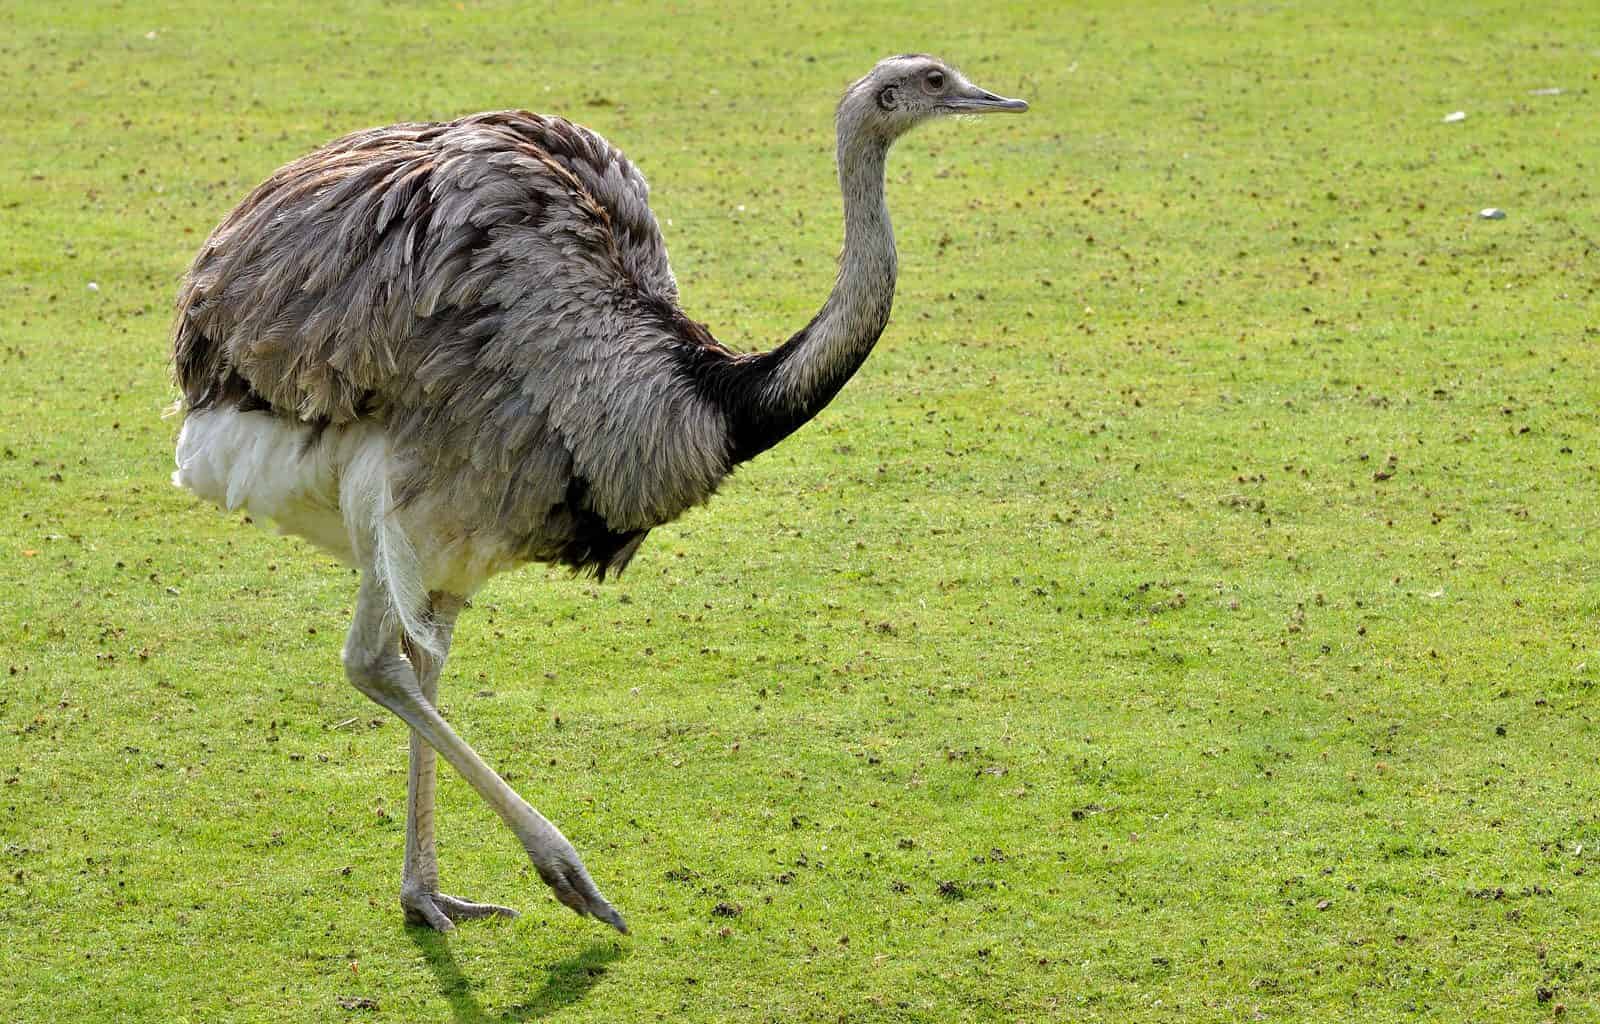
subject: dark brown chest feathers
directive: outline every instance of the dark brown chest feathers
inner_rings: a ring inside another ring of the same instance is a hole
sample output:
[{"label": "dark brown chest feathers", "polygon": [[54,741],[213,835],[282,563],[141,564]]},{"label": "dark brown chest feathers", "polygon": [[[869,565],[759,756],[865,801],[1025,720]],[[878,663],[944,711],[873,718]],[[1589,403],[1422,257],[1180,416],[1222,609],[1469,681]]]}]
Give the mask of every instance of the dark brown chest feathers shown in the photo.
[{"label": "dark brown chest feathers", "polygon": [[590,508],[588,502],[589,484],[584,478],[575,476],[569,480],[564,499],[551,508],[545,527],[536,539],[541,550],[528,552],[529,557],[542,561],[553,561],[569,567],[576,573],[591,572],[603,582],[608,573],[621,574],[649,532],[645,529],[618,531],[611,528],[604,518]]}]

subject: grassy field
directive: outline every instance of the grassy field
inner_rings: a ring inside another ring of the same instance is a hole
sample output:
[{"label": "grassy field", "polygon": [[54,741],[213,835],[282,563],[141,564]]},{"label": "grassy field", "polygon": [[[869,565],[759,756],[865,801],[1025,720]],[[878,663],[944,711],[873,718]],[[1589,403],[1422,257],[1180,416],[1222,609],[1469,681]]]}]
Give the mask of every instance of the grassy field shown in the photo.
[{"label": "grassy field", "polygon": [[[737,14],[716,4],[57,4],[0,1],[0,619],[0,1018],[10,1021],[1597,1021],[1600,1014],[1600,28],[1589,5],[1292,5],[784,4]],[[993,90],[1031,100],[1027,116],[937,125],[902,142],[888,171],[903,268],[894,321],[874,357],[821,419],[735,476],[712,504],[655,533],[617,586],[535,568],[493,581],[464,619],[442,689],[446,714],[578,847],[635,932],[623,939],[553,903],[502,826],[453,773],[441,774],[440,847],[446,890],[523,907],[522,919],[439,935],[403,926],[396,900],[404,820],[405,729],[345,684],[337,659],[355,580],[321,553],[204,508],[171,487],[167,336],[177,280],[208,230],[257,180],[323,140],[359,127],[517,105],[571,116],[622,145],[649,175],[688,311],[737,348],[769,347],[803,324],[827,290],[840,234],[829,115],[840,90],[880,55],[937,51]]]}]

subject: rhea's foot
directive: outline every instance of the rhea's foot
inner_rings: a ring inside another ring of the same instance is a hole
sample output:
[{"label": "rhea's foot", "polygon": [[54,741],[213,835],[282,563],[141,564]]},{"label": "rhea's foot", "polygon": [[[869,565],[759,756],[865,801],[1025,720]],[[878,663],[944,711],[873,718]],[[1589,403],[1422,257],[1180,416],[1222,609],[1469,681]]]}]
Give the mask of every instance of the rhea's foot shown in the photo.
[{"label": "rhea's foot", "polygon": [[413,893],[402,892],[401,899],[407,924],[427,925],[440,932],[447,932],[453,929],[457,922],[488,917],[517,918],[518,912],[511,908],[493,904],[471,902],[440,893],[417,892]]},{"label": "rhea's foot", "polygon": [[535,858],[535,867],[543,881],[549,886],[560,901],[581,916],[589,915],[609,925],[621,934],[628,934],[628,928],[620,913],[604,898],[569,844],[566,850],[557,854],[552,864],[540,865]]}]

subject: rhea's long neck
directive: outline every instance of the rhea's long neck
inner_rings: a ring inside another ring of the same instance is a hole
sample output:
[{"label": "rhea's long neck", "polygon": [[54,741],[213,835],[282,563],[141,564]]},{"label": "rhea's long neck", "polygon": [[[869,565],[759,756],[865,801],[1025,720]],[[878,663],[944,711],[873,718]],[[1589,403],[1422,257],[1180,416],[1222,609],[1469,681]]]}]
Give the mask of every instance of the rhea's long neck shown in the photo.
[{"label": "rhea's long neck", "polygon": [[743,461],[772,446],[811,419],[832,399],[866,359],[887,324],[892,305],[897,270],[895,243],[885,197],[885,164],[888,142],[871,134],[853,131],[848,121],[840,124],[837,155],[844,210],[845,238],[838,276],[829,297],[809,324],[776,349],[752,358],[745,364],[738,410],[732,417],[736,461]]}]

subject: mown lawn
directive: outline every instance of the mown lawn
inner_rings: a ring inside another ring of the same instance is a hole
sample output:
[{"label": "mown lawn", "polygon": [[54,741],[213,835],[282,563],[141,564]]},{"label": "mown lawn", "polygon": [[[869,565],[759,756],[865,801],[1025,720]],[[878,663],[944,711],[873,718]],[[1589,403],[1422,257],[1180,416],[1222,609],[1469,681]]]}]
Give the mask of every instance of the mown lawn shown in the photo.
[{"label": "mown lawn", "polygon": [[[56,4],[0,1],[0,612],[0,1018],[23,1021],[1479,1021],[1600,1020],[1600,132],[1600,25],[1587,5],[1221,5],[807,3],[738,11],[713,4]],[[522,906],[523,918],[438,936],[403,926],[396,899],[403,831],[405,730],[344,683],[337,657],[355,580],[323,554],[216,513],[172,488],[167,336],[177,279],[212,225],[260,178],[323,140],[359,127],[517,105],[572,116],[622,145],[649,175],[687,309],[735,347],[769,347],[804,323],[827,290],[840,234],[829,116],[839,91],[883,54],[940,52],[992,90],[1031,100],[1027,116],[937,125],[902,142],[889,166],[902,272],[894,321],[874,357],[819,421],[738,473],[712,504],[653,534],[621,583],[603,585],[536,568],[493,581],[463,620],[442,700],[457,728],[575,842],[635,933],[623,939],[553,903],[501,825],[452,773],[441,776],[440,845],[447,891]]]}]

